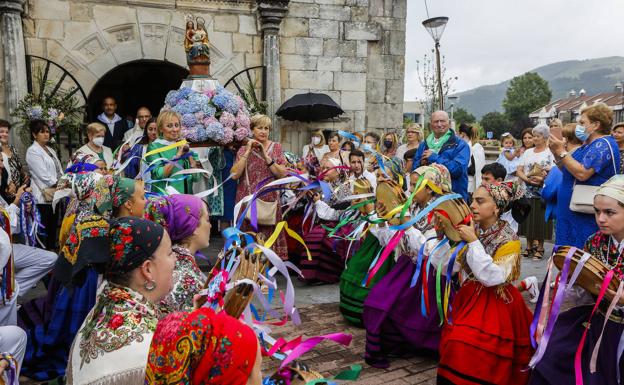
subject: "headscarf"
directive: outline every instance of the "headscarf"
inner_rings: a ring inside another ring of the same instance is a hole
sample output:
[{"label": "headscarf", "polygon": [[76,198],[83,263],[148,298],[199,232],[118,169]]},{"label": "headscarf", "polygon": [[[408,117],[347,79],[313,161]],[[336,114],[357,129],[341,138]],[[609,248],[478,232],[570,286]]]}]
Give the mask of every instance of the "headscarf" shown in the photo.
[{"label": "headscarf", "polygon": [[158,248],[164,235],[164,228],[160,225],[145,219],[132,217],[124,217],[116,220],[112,223],[109,231],[110,249],[111,260],[108,267],[108,274],[128,272],[138,267],[145,261],[149,259]]},{"label": "headscarf", "polygon": [[223,312],[216,313],[210,308],[203,307],[192,312],[175,312],[159,321],[151,343],[146,371],[146,384],[215,384],[246,385],[253,368],[256,357],[258,340],[251,328]]},{"label": "headscarf", "polygon": [[199,225],[203,207],[206,207],[205,203],[199,198],[195,196],[186,194],[177,194],[169,196],[151,199],[146,206],[145,218],[155,222],[161,225],[167,229],[173,243],[179,242],[192,235],[195,230]]},{"label": "headscarf", "polygon": [[112,192],[112,204],[113,208],[117,208],[121,206],[131,198],[135,191],[136,180],[122,177],[116,179]]},{"label": "headscarf", "polygon": [[501,214],[506,210],[510,203],[523,197],[525,192],[522,184],[517,183],[517,181],[508,181],[504,182],[488,183],[484,182],[481,186],[485,188],[487,192],[491,195],[496,205],[500,210]]},{"label": "headscarf", "polygon": [[603,195],[611,198],[616,200],[624,205],[624,175],[615,175],[608,180],[599,187],[595,194],[596,195]]},{"label": "headscarf", "polygon": [[431,165],[419,167],[412,172],[420,175],[420,186],[416,186],[417,191],[427,186],[433,191],[439,195],[452,192],[452,185],[450,173],[445,166],[438,164],[433,164]]}]

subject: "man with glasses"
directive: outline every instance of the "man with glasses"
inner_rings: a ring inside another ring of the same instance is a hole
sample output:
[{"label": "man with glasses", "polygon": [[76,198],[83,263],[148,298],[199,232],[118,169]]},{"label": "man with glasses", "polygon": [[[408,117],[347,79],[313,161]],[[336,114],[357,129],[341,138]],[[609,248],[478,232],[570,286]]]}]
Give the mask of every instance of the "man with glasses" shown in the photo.
[{"label": "man with glasses", "polygon": [[115,151],[120,144],[121,146],[125,134],[128,130],[127,122],[116,113],[117,107],[116,101],[113,97],[109,96],[103,99],[102,106],[103,112],[96,119],[108,128],[105,134],[105,139],[103,145],[110,148]]},{"label": "man with glasses", "polygon": [[136,141],[143,136],[146,123],[152,116],[150,110],[146,107],[142,106],[137,111],[137,124],[131,129],[126,132],[123,138],[124,142],[128,142],[131,144]]},{"label": "man with glasses", "polygon": [[467,143],[456,135],[454,131],[450,129],[450,120],[448,114],[444,111],[435,111],[431,116],[431,134],[420,145],[413,161],[412,170],[418,167],[436,163],[443,165],[448,169],[451,175],[453,192],[460,194],[467,202],[469,198],[467,189],[468,185],[468,177],[467,172],[470,159],[470,148]]}]

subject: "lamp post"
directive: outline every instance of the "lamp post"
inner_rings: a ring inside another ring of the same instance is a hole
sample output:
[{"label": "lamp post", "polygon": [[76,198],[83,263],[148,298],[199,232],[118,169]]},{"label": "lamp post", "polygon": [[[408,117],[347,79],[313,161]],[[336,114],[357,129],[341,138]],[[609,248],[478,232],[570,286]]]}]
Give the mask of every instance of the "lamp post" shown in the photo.
[{"label": "lamp post", "polygon": [[450,104],[450,114],[451,126],[454,130],[455,129],[454,112],[454,108],[456,100],[457,102],[458,96],[448,96],[448,98],[447,98]]},{"label": "lamp post", "polygon": [[442,84],[441,73],[441,65],[439,48],[440,46],[440,39],[445,29],[447,23],[449,19],[448,17],[435,17],[426,20],[422,22],[423,25],[428,31],[434,40],[435,44],[436,59],[437,75],[438,91],[439,105],[439,110],[444,110],[444,104]]}]

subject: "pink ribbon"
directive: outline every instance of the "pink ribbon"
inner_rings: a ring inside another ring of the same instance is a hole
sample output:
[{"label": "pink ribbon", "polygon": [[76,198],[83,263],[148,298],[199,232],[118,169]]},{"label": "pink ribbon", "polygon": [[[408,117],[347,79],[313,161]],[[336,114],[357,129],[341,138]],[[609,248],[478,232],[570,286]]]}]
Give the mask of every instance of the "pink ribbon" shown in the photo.
[{"label": "pink ribbon", "polygon": [[624,290],[624,281],[621,281],[618,288],[617,292],[615,296],[611,302],[605,316],[601,333],[599,338],[596,343],[596,344],[592,353],[590,364],[590,372],[595,374],[596,370],[596,364],[598,352],[606,325],[612,312],[620,299]]},{"label": "pink ribbon", "polygon": [[396,247],[398,243],[401,239],[405,232],[405,230],[401,230],[396,232],[387,245],[384,249],[377,262],[377,263],[368,274],[368,279],[366,283],[366,287],[369,287],[370,283],[375,275],[378,271],[383,265],[387,258],[390,254]]},{"label": "pink ribbon", "polygon": [[576,385],[583,385],[583,378],[581,362],[581,357],[588,330],[591,326],[591,320],[594,314],[598,308],[614,275],[614,270],[609,270],[606,274],[601,286],[599,295],[593,308],[589,318],[588,323],[584,331],[577,349],[575,356],[574,369],[575,367],[575,381]]},{"label": "pink ribbon", "polygon": [[292,349],[292,350],[285,359],[281,362],[280,368],[284,367],[289,363],[298,358],[304,354],[312,349],[321,342],[325,340],[330,340],[345,346],[347,346],[351,343],[352,335],[344,333],[334,333],[330,334],[324,335],[310,338],[302,342]]}]

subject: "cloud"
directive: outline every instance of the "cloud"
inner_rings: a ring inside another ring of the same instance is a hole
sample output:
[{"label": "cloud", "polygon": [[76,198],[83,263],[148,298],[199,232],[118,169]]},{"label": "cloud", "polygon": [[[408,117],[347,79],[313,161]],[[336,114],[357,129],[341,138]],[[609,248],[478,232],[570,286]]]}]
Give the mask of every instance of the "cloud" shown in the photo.
[{"label": "cloud", "polygon": [[[521,1],[501,0],[428,0],[429,16],[449,16],[449,22],[441,40],[441,51],[446,60],[447,74],[458,77],[454,87],[456,91],[462,91],[483,85],[497,83],[544,65],[564,60],[597,58],[607,56],[624,55],[624,39],[621,31],[624,18],[624,3],[620,0],[603,0],[599,2],[588,2],[580,0],[525,0]],[[405,99],[410,100],[423,96],[422,88],[417,80],[416,62],[434,47],[433,40],[421,23],[427,18],[424,2],[420,0],[408,0],[406,39],[406,76]]]}]

